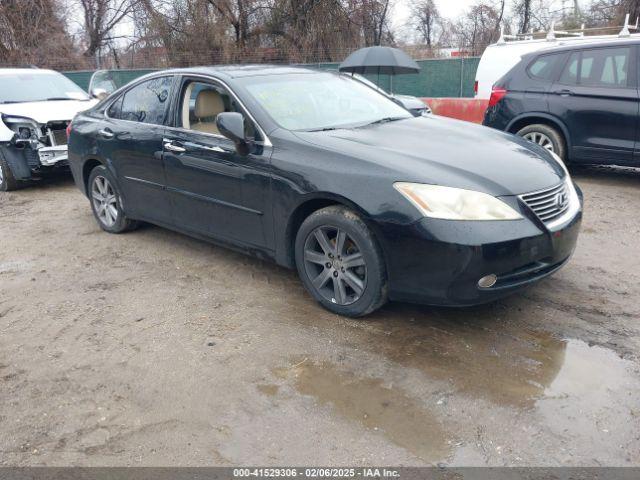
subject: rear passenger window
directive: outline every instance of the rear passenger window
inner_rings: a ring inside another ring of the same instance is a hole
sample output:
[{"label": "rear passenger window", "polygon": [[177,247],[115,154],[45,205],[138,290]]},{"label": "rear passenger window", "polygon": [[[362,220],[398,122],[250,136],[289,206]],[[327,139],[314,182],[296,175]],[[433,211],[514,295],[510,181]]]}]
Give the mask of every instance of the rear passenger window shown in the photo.
[{"label": "rear passenger window", "polygon": [[552,55],[544,55],[535,60],[529,67],[528,71],[531,77],[542,80],[551,80],[556,62],[561,55],[556,54]]},{"label": "rear passenger window", "polygon": [[[583,55],[581,75],[581,83],[588,86],[613,87],[627,87],[627,74],[630,55],[630,48],[616,48],[614,49],[602,49],[584,52]],[[588,71],[585,66],[589,64],[592,65]]]},{"label": "rear passenger window", "polygon": [[570,57],[563,71],[559,81],[561,84],[568,85],[573,85],[577,84],[578,78],[578,74],[580,59],[580,52],[574,52]]},{"label": "rear passenger window", "polygon": [[585,86],[596,87],[623,88],[627,86],[631,48],[627,47],[620,48],[605,48],[576,52],[572,54],[560,78],[560,84],[573,85],[577,84]]},{"label": "rear passenger window", "polygon": [[120,108],[113,111],[109,110],[109,115],[113,118],[144,123],[161,125],[165,122],[173,77],[159,77],[144,82],[136,86],[124,94]]}]

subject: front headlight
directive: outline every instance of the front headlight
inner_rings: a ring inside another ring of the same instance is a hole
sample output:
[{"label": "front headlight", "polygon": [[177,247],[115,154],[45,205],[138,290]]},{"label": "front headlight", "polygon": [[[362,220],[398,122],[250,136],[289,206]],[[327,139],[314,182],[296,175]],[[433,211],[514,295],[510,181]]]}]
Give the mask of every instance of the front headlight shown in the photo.
[{"label": "front headlight", "polygon": [[513,220],[522,219],[521,215],[504,202],[495,197],[485,193],[474,191],[435,185],[401,182],[396,182],[393,187],[412,203],[426,217],[451,220]]},{"label": "front headlight", "polygon": [[29,118],[9,115],[2,115],[1,118],[3,123],[17,134],[19,139],[24,140],[28,140],[32,138],[36,139],[40,136],[38,132],[39,128],[38,123]]}]

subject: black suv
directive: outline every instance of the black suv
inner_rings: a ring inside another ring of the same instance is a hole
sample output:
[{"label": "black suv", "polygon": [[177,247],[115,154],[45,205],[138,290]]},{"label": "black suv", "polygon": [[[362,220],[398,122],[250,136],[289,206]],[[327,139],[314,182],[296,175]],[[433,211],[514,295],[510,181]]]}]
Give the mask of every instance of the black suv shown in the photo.
[{"label": "black suv", "polygon": [[519,135],[552,151],[566,161],[593,164],[640,165],[640,138],[638,134],[638,120],[640,104],[638,89],[638,59],[640,39],[627,39],[562,47],[524,55],[519,63],[495,84],[484,120],[484,125]]}]

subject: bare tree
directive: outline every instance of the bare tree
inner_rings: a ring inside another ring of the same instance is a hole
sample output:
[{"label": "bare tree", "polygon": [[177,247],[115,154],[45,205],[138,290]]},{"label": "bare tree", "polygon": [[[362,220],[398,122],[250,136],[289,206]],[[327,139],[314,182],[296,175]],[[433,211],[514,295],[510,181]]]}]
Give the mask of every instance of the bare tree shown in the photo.
[{"label": "bare tree", "polygon": [[92,57],[102,48],[107,46],[117,38],[114,34],[115,28],[131,13],[136,1],[137,0],[77,0],[82,10],[83,16],[83,26],[85,34],[86,48],[83,54],[87,57]]},{"label": "bare tree", "polygon": [[65,20],[62,15],[63,10],[57,0],[1,0],[0,5],[0,63],[21,65],[32,64],[54,68],[61,66],[66,68],[80,65],[79,59],[74,53],[74,46],[72,37],[68,34]]},{"label": "bare tree", "polygon": [[472,6],[468,11],[454,26],[458,45],[461,50],[467,51],[472,55],[480,55],[488,45],[497,40],[501,18],[500,11],[490,4],[482,0]]},{"label": "bare tree", "polygon": [[391,34],[389,26],[390,0],[359,0],[359,17],[365,44],[366,46],[377,45],[381,45],[384,40],[389,40]]},{"label": "bare tree", "polygon": [[238,47],[244,48],[249,37],[252,33],[252,21],[255,14],[259,11],[261,7],[256,0],[207,0],[215,9],[219,14],[233,29],[235,41]]},{"label": "bare tree", "polygon": [[430,49],[434,44],[438,42],[438,38],[441,32],[442,19],[434,0],[420,0],[413,5],[411,10],[415,28],[419,32],[422,42],[423,40]]},{"label": "bare tree", "polygon": [[532,26],[532,0],[517,0],[513,6],[513,10],[517,24],[517,28],[519,33],[527,33],[531,30]]}]

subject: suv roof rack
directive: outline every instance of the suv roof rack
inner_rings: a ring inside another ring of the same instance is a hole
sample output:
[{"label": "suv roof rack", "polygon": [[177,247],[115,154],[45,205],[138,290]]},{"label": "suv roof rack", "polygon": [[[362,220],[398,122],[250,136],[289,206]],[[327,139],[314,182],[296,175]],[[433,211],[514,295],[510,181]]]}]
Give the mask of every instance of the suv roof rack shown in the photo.
[{"label": "suv roof rack", "polygon": [[526,41],[537,40],[556,41],[559,37],[563,39],[585,37],[585,34],[593,32],[601,32],[613,30],[619,30],[618,35],[610,34],[605,36],[613,37],[626,38],[631,36],[631,31],[634,30],[636,34],[640,28],[640,16],[636,20],[635,25],[629,25],[630,14],[626,14],[624,25],[620,26],[596,27],[585,28],[583,23],[580,29],[560,30],[555,30],[555,21],[552,21],[550,28],[547,32],[544,31],[524,33],[509,35],[504,35],[504,26],[501,26],[499,39],[496,43],[500,45],[517,41]]}]

